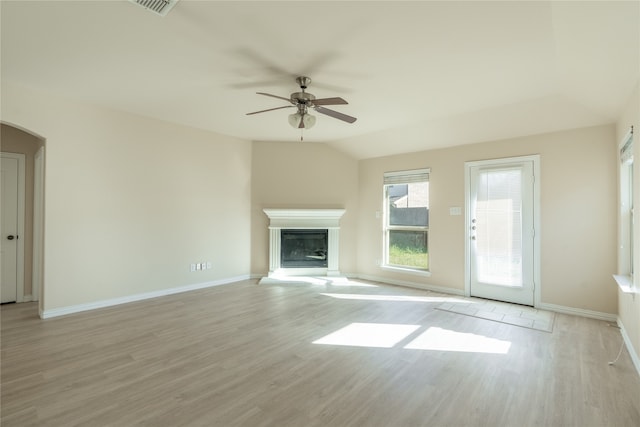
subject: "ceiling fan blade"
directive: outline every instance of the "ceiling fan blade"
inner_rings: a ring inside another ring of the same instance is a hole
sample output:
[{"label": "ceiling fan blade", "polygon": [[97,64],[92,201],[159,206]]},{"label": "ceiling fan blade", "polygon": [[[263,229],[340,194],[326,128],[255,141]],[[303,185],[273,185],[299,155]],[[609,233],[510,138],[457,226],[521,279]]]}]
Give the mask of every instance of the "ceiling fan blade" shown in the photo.
[{"label": "ceiling fan blade", "polygon": [[292,102],[289,98],[285,98],[280,96],[270,94],[262,92],[255,92],[258,94],[275,98],[280,99],[286,101],[290,103],[292,103]]},{"label": "ceiling fan blade", "polygon": [[348,104],[348,102],[342,98],[338,97],[335,97],[331,98],[326,98],[316,99],[312,101],[314,105],[341,105]]},{"label": "ceiling fan blade", "polygon": [[274,108],[263,110],[247,113],[245,114],[247,115],[251,115],[265,112],[282,109],[286,108],[290,108],[294,107],[293,105],[289,105],[289,106],[276,107]]},{"label": "ceiling fan blade", "polygon": [[318,112],[340,120],[350,123],[353,123],[358,119],[356,118],[348,115],[329,109],[320,106],[313,108]]}]

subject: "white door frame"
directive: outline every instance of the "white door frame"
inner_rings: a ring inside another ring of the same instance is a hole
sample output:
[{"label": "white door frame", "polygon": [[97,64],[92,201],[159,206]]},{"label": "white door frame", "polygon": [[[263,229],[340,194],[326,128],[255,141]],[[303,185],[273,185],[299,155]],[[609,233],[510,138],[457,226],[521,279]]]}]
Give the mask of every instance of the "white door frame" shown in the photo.
[{"label": "white door frame", "polygon": [[541,301],[541,285],[540,242],[541,231],[540,220],[540,155],[528,155],[515,157],[465,162],[465,224],[465,296],[471,296],[471,231],[469,225],[471,223],[470,200],[471,195],[470,180],[470,168],[478,166],[496,166],[520,162],[531,161],[533,165],[533,224],[535,232],[533,240],[533,271],[534,293],[534,307],[537,307]]},{"label": "white door frame", "polygon": [[44,233],[44,161],[45,149],[42,145],[35,154],[34,159],[34,180],[33,225],[32,286],[32,301],[39,301],[43,282],[43,271],[44,265],[43,261]]},{"label": "white door frame", "polygon": [[17,226],[17,233],[18,237],[16,240],[17,253],[16,274],[17,287],[16,298],[16,303],[24,302],[24,241],[25,237],[24,233],[25,205],[25,174],[26,156],[23,154],[15,153],[1,152],[0,157],[7,158],[16,159],[18,163],[18,175]]}]

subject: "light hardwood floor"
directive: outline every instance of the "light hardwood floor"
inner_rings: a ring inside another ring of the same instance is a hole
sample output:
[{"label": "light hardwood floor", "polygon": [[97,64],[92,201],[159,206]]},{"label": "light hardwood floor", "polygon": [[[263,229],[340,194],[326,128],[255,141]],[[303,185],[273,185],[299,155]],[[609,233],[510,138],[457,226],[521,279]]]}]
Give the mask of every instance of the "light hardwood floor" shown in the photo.
[{"label": "light hardwood floor", "polygon": [[[1,306],[1,422],[2,426],[347,426],[640,426],[640,380],[625,349],[616,366],[607,365],[616,356],[622,340],[619,330],[602,321],[557,314],[552,334],[435,309],[449,296],[418,290],[375,284],[369,286],[258,285],[253,280],[41,321],[35,303]],[[350,337],[341,336],[351,330],[357,333]]]}]

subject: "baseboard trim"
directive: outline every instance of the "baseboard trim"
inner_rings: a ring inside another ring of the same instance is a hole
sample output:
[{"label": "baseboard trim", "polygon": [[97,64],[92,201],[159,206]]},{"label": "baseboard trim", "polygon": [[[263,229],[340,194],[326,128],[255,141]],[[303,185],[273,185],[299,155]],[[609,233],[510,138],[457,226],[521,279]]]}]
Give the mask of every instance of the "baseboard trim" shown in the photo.
[{"label": "baseboard trim", "polygon": [[250,279],[250,275],[241,275],[243,276],[232,277],[214,281],[195,284],[165,289],[161,290],[104,300],[47,310],[43,310],[40,314],[41,319],[45,319],[98,309],[154,298],[185,292],[223,285]]},{"label": "baseboard trim", "polygon": [[540,303],[536,305],[536,308],[555,312],[565,314],[573,315],[607,321],[612,322],[616,322],[617,318],[616,314],[607,313],[601,312],[558,305],[546,303]]},{"label": "baseboard trim", "polygon": [[[464,296],[464,290],[436,286],[427,284],[408,281],[396,280],[383,277],[359,274],[356,278],[390,284],[400,286],[404,286],[455,295]],[[590,318],[612,322],[616,322],[617,316],[616,314],[607,313],[546,303],[540,303],[535,308],[552,311],[559,313],[567,314]]]},{"label": "baseboard trim", "polygon": [[640,376],[640,357],[635,350],[623,324],[619,316],[617,319],[617,324],[620,328],[621,334],[626,347],[629,354],[639,376]]},{"label": "baseboard trim", "polygon": [[33,295],[23,295],[23,297],[21,301],[19,302],[31,302],[35,301],[32,296]]},{"label": "baseboard trim", "polygon": [[384,283],[393,285],[402,286],[426,290],[448,294],[456,295],[460,296],[464,296],[464,291],[460,289],[456,289],[452,288],[436,286],[423,283],[409,281],[390,279],[389,278],[376,276],[359,274],[353,277],[360,279],[371,281]]}]

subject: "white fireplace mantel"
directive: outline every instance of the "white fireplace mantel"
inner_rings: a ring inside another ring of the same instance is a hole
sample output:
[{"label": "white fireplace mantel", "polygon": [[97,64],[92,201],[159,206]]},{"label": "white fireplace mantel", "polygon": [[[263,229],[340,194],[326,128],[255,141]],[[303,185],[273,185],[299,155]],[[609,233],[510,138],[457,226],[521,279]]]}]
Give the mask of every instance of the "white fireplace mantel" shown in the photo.
[{"label": "white fireplace mantel", "polygon": [[[329,276],[334,277],[340,275],[338,263],[339,257],[339,222],[345,211],[344,209],[264,209],[263,211],[270,218],[269,231],[269,278],[276,278],[312,275]],[[281,229],[326,229],[328,233],[327,268],[281,268]]]},{"label": "white fireplace mantel", "polygon": [[333,228],[339,228],[339,221],[345,212],[345,209],[263,209],[264,213],[270,218],[270,228],[274,227],[281,228],[320,228],[324,229]]}]

